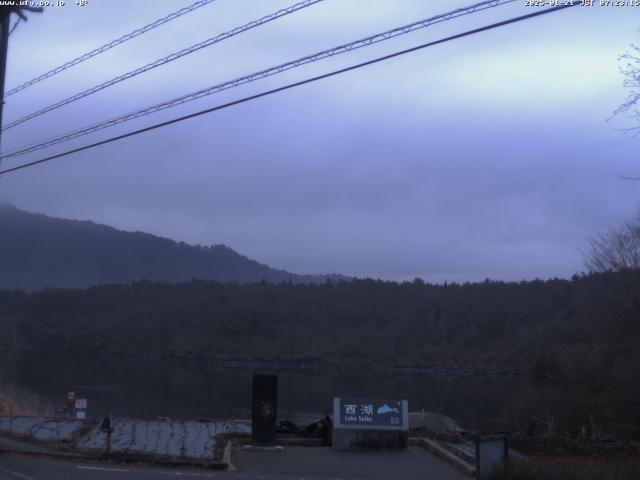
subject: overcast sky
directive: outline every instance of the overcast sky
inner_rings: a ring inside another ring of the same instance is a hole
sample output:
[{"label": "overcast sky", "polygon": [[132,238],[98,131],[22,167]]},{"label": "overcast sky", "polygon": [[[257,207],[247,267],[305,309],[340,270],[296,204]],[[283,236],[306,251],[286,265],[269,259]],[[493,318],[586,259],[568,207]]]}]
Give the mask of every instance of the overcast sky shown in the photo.
[{"label": "overcast sky", "polygon": [[[617,175],[640,176],[640,140],[615,129],[633,125],[629,119],[606,120],[629,92],[623,86],[617,57],[639,40],[639,7],[576,7],[444,44],[398,58],[4,176],[0,180],[0,199],[28,210],[65,218],[88,219],[126,230],[140,230],[195,244],[224,244],[260,262],[298,273],[338,273],[402,280],[419,276],[431,282],[567,277],[584,269],[581,252],[587,236],[622,222],[637,212],[640,183],[620,180]],[[472,3],[459,0],[328,0],[210,47],[2,133],[3,149],[20,146],[336,45]],[[6,99],[4,123],[11,121],[141,65],[296,2],[279,0],[219,0]],[[30,15],[11,35],[6,84],[8,89],[115,38],[189,4],[191,0],[90,0],[82,8],[67,0],[65,6]],[[3,162],[4,168],[86,143],[499,20],[535,11],[521,1],[421,30],[405,36],[236,88],[44,151]]]}]

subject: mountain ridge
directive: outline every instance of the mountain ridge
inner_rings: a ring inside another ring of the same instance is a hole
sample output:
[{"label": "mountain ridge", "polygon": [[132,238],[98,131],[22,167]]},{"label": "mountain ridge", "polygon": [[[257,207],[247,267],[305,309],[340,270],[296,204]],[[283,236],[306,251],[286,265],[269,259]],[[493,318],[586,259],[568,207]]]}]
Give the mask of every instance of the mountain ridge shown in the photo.
[{"label": "mountain ridge", "polygon": [[243,283],[262,281],[273,283],[287,282],[298,283],[322,283],[328,280],[336,281],[352,279],[338,274],[320,275],[296,274],[255,261],[222,244],[207,246],[190,244],[140,231],[126,231],[88,220],[75,220],[48,216],[44,214],[25,211],[9,203],[0,203],[0,288],[9,289],[35,290],[51,287],[86,287],[103,284],[124,283],[141,280],[164,281],[175,283],[196,279]]}]

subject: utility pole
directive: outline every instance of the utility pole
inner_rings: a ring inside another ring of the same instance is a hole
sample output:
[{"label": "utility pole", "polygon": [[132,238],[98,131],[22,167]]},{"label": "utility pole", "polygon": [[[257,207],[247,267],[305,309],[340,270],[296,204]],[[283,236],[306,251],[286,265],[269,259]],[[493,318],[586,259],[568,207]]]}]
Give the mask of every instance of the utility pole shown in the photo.
[{"label": "utility pole", "polygon": [[[17,1],[15,6],[4,6],[0,7],[0,129],[2,125],[4,104],[5,81],[6,67],[8,48],[8,44],[10,29],[10,21],[11,13],[16,13],[20,20],[28,21],[24,11],[35,13],[39,13],[43,11],[43,7],[18,6]],[[0,131],[0,147],[1,145],[1,129]]]},{"label": "utility pole", "polygon": [[[0,21],[0,31],[1,29],[0,46],[0,129],[3,124],[2,120],[3,116],[4,99],[6,66],[8,47],[8,43],[10,23],[10,18],[13,7],[3,7],[0,13],[1,16]],[[1,130],[0,132],[0,146],[1,144]]]}]

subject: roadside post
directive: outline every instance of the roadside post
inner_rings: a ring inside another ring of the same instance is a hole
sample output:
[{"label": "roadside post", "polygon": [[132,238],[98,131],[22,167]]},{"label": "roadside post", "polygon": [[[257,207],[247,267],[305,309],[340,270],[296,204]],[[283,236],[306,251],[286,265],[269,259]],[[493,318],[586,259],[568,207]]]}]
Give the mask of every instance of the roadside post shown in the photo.
[{"label": "roadside post", "polygon": [[69,417],[73,414],[73,410],[75,406],[76,395],[74,391],[69,391],[67,394],[67,407],[65,417]]},{"label": "roadside post", "polygon": [[107,434],[106,441],[106,456],[109,457],[111,453],[111,449],[112,435],[113,429],[111,416],[104,416],[101,426],[101,431]]},{"label": "roadside post", "polygon": [[339,450],[363,449],[380,450],[407,450],[409,429],[408,400],[389,400],[334,398],[333,409],[333,448]]},{"label": "roadside post", "polygon": [[476,476],[477,480],[486,480],[490,478],[492,472],[496,469],[504,469],[508,468],[508,438],[504,435],[488,435],[475,438],[476,464]]}]

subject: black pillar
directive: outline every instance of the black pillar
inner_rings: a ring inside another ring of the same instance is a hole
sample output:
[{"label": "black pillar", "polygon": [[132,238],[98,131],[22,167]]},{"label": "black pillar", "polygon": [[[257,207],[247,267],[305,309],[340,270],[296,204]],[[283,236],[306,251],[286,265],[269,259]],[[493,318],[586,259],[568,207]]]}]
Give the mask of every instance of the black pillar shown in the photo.
[{"label": "black pillar", "polygon": [[252,424],[252,444],[258,446],[271,446],[275,445],[276,439],[277,404],[277,375],[253,374]]}]

